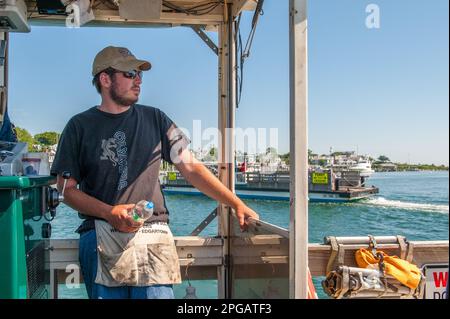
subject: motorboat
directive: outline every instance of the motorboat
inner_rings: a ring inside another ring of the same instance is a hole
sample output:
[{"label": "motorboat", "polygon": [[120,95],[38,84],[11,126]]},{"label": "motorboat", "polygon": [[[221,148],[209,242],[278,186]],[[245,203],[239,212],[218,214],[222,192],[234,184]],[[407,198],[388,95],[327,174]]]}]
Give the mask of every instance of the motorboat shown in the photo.
[{"label": "motorboat", "polygon": [[372,169],[370,160],[366,159],[362,159],[352,166],[349,167],[349,170],[353,171],[357,171],[359,172],[361,177],[367,178],[371,176],[375,171]]}]

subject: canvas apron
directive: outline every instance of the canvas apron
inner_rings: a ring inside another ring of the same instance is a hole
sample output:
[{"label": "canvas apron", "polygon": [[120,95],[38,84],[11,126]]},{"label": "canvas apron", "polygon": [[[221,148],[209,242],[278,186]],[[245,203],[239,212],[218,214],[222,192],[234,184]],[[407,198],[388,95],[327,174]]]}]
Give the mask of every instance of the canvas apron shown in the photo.
[{"label": "canvas apron", "polygon": [[116,230],[107,222],[100,220],[95,220],[95,225],[97,241],[98,261],[98,267],[95,282],[109,287],[128,286],[146,286],[158,284],[177,284],[181,283],[181,277],[178,257],[172,233],[167,223],[157,221],[144,224],[136,233],[124,233]]}]

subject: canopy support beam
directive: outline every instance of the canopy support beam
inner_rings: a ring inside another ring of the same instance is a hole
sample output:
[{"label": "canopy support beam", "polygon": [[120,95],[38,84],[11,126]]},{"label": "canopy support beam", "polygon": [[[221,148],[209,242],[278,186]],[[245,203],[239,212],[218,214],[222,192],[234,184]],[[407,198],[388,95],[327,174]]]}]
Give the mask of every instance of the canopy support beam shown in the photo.
[{"label": "canopy support beam", "polygon": [[[235,97],[236,93],[236,76],[235,43],[234,38],[236,32],[231,14],[233,8],[232,4],[228,4],[225,10],[224,14],[226,22],[219,27],[219,70],[218,74],[219,84],[219,99],[218,120],[219,136],[218,161],[219,179],[230,191],[235,192],[235,165],[234,161],[235,147],[234,135],[235,121],[236,101]],[[232,286],[231,277],[232,271],[231,267],[232,263],[230,252],[231,222],[231,207],[223,204],[218,204],[218,233],[224,240],[223,252],[224,260],[224,264],[219,270],[218,279],[218,295],[220,299],[228,299],[232,298]]]},{"label": "canopy support beam", "polygon": [[290,298],[307,299],[308,275],[308,93],[307,46],[307,0],[290,0],[289,10],[290,40],[290,147],[290,249],[289,267],[290,271]]},{"label": "canopy support beam", "polygon": [[217,46],[208,36],[201,28],[200,26],[191,26],[191,27],[194,31],[210,48],[218,57],[219,51],[219,50]]}]

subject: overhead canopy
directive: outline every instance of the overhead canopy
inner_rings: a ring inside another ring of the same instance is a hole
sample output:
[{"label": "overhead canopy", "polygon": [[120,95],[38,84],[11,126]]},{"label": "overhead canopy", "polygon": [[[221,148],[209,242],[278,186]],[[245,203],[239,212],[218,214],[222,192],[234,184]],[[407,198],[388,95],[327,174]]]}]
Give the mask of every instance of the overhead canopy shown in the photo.
[{"label": "overhead canopy", "polygon": [[[172,0],[168,1],[164,0],[121,0],[120,3],[121,8],[116,4],[120,1],[112,0],[91,0],[90,2],[95,18],[91,21],[86,23],[85,26],[124,26],[140,27],[165,26],[169,27],[183,25],[202,25],[208,28],[208,30],[217,30],[217,26],[225,21],[230,14],[226,8],[226,4],[233,4],[232,16],[237,16],[241,12],[245,10],[255,10],[258,0]],[[25,0],[28,12],[28,23],[36,25],[64,25],[68,16],[59,14],[48,14],[48,12],[39,11],[38,3],[42,9],[42,1],[32,0]],[[75,1],[65,0],[64,2],[69,6],[75,4]],[[147,9],[148,14],[142,14]],[[155,10],[155,2],[157,6]]]}]

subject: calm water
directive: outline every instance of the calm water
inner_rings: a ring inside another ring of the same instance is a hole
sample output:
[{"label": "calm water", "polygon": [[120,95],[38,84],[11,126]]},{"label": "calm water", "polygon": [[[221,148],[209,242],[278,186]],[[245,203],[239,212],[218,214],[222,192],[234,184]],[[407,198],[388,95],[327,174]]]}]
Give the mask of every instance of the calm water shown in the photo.
[{"label": "calm water", "polygon": [[[378,186],[381,192],[377,197],[351,204],[313,203],[309,204],[309,242],[322,243],[324,236],[363,236],[370,234],[377,236],[396,235],[402,235],[411,240],[449,240],[449,176],[448,172],[400,172],[398,173],[376,173],[368,180],[368,184]],[[205,197],[201,196],[172,195],[166,197],[167,203],[171,216],[171,227],[175,236],[188,235],[216,206],[216,202]],[[287,228],[289,223],[289,205],[287,201],[277,201],[245,200],[248,206],[255,210],[263,220]],[[79,238],[74,231],[79,223],[78,214],[63,204],[58,210],[53,225],[52,238]],[[198,296],[205,298],[217,296],[217,282],[207,284],[201,283],[196,283]],[[82,298],[86,296],[84,289],[66,289],[61,285],[60,292],[61,298]],[[217,221],[213,221],[200,235],[204,236],[217,235]],[[175,293],[177,297],[183,297],[186,284],[175,286]],[[319,287],[320,278],[316,278],[314,283]],[[319,288],[319,297],[324,297]]]}]

